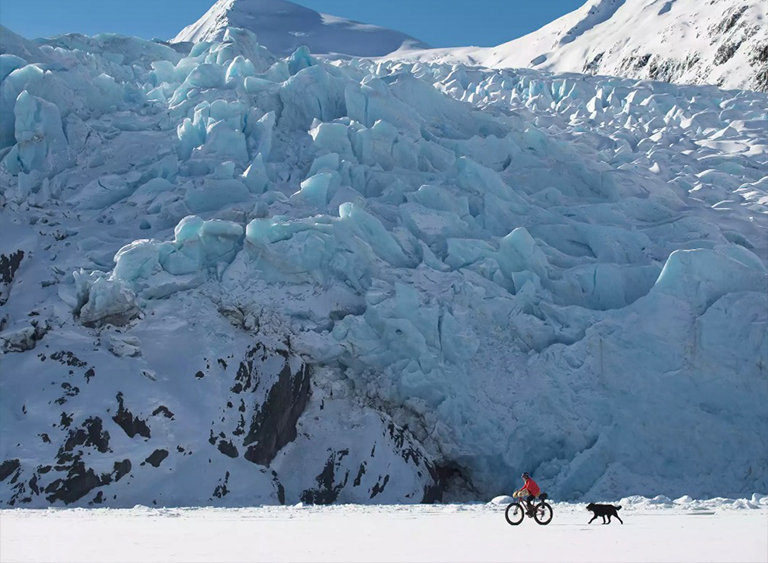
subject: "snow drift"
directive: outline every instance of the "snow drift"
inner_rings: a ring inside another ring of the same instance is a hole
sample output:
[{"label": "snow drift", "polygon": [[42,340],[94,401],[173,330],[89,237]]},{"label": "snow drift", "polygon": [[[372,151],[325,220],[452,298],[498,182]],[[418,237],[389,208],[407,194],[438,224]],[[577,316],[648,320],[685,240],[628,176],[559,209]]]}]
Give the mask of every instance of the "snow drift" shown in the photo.
[{"label": "snow drift", "polygon": [[636,495],[735,496],[768,489],[767,283],[768,99],[762,94],[619,79],[401,62],[323,61],[302,47],[283,59],[246,30],[229,27],[221,38],[179,47],[111,35],[71,35],[33,42],[2,33],[2,107],[1,137],[2,371],[0,378],[0,500],[9,505],[245,505],[257,503],[430,502],[446,498],[489,498],[512,489],[525,469],[556,499]]}]

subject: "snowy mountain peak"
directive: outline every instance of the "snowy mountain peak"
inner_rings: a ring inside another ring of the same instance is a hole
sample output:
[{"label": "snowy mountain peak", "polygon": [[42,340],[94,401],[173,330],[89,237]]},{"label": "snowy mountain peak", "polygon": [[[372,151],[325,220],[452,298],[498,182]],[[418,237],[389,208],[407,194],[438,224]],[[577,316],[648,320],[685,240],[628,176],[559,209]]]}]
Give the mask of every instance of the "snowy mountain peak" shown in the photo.
[{"label": "snowy mountain peak", "polygon": [[572,42],[578,37],[587,31],[604,22],[608,21],[625,2],[625,0],[590,0],[578,10],[571,14],[576,16],[572,25],[563,25],[559,35],[558,44],[562,46]]},{"label": "snowy mountain peak", "polygon": [[763,0],[714,0],[707,2],[696,0],[588,0],[582,7],[525,36],[495,47],[439,49],[410,53],[407,58],[433,62],[467,62],[495,68],[515,68],[526,67],[555,72],[573,72],[655,80],[685,84],[713,84],[720,87],[768,91],[768,3]]},{"label": "snowy mountain peak", "polygon": [[221,40],[228,26],[243,28],[256,33],[260,43],[276,54],[288,54],[304,44],[315,54],[343,54],[355,56],[382,56],[403,48],[424,49],[426,45],[403,33],[326,14],[283,0],[218,0],[198,21],[183,29],[171,42],[195,42]]}]

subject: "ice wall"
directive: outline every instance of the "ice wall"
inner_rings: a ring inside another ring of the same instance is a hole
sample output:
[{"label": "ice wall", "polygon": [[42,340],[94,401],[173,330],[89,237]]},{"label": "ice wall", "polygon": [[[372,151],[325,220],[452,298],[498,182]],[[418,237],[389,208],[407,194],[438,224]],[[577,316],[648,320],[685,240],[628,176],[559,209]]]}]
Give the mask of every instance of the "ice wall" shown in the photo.
[{"label": "ice wall", "polygon": [[[108,36],[66,36],[37,43],[46,61],[28,64],[21,52],[3,52],[0,94],[13,111],[14,123],[0,122],[2,138],[3,260],[17,250],[34,257],[3,273],[10,297],[3,307],[4,376],[1,383],[4,429],[44,445],[2,440],[0,460],[10,464],[1,499],[45,505],[59,469],[47,473],[45,460],[76,447],[93,452],[100,467],[67,458],[67,479],[97,484],[70,502],[87,503],[114,485],[129,444],[113,440],[138,424],[105,415],[131,400],[133,416],[152,430],[143,468],[99,502],[148,502],[176,470],[194,482],[216,460],[208,492],[173,491],[172,503],[427,501],[460,496],[476,498],[509,492],[525,469],[558,499],[639,494],[734,496],[768,488],[766,448],[768,337],[766,202],[768,155],[764,138],[768,101],[764,95],[614,79],[396,62],[326,61],[302,49],[281,60],[260,46],[253,34],[232,28],[218,41],[199,43],[183,54],[161,44]],[[252,340],[262,342],[261,362],[301,361],[312,368],[306,384],[295,364],[283,380],[272,367],[253,368]],[[36,390],[22,378],[33,371],[54,385],[29,408]],[[99,376],[62,372],[65,350]],[[243,395],[245,375],[275,390]],[[93,441],[96,415],[114,445]],[[149,457],[164,449],[168,462]],[[46,321],[29,331],[32,316]]]}]

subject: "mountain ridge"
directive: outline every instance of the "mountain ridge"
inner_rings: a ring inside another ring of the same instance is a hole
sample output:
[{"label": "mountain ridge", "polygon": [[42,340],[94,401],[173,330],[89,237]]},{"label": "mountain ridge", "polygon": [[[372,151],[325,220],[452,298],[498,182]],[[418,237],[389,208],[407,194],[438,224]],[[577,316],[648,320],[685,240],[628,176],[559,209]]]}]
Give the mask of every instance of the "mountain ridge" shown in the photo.
[{"label": "mountain ridge", "polygon": [[497,46],[488,48],[464,47],[410,52],[402,58],[427,62],[453,62],[486,66],[492,68],[528,68],[559,73],[571,72],[656,80],[681,84],[710,84],[727,89],[749,89],[768,92],[768,4],[759,0],[714,0],[706,4],[693,0],[588,0],[583,6],[529,34]]},{"label": "mountain ridge", "polygon": [[288,55],[304,44],[315,54],[336,54],[368,57],[381,56],[403,49],[425,48],[427,45],[401,32],[321,13],[285,0],[218,0],[200,19],[183,29],[171,42],[193,42],[222,40],[227,27],[243,28],[256,34],[258,41],[272,52],[279,55]]}]

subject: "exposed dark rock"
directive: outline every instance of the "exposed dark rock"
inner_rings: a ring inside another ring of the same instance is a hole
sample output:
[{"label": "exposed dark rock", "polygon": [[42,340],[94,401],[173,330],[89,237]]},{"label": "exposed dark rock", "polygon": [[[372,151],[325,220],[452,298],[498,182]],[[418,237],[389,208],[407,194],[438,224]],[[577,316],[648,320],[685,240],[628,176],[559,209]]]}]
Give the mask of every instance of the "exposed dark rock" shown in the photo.
[{"label": "exposed dark rock", "polygon": [[62,412],[61,416],[60,427],[65,428],[69,427],[73,420],[72,416],[68,415],[66,412]]},{"label": "exposed dark rock", "polygon": [[461,470],[459,466],[452,462],[442,465],[433,465],[425,461],[425,463],[433,482],[425,487],[423,497],[421,501],[423,503],[429,504],[442,502],[444,493],[449,489],[452,481],[460,481],[464,487],[474,491],[474,488]]},{"label": "exposed dark rock", "polygon": [[102,429],[102,420],[98,417],[92,417],[85,420],[80,429],[74,430],[70,430],[67,439],[60,449],[57,457],[60,459],[59,463],[65,463],[70,460],[70,456],[66,456],[65,453],[71,452],[77,447],[81,446],[94,447],[101,453],[106,453],[109,449],[109,442],[110,436],[108,432]]},{"label": "exposed dark rock", "polygon": [[756,87],[759,91],[763,91],[768,92],[768,68],[760,70],[757,74],[755,79]]},{"label": "exposed dark rock", "polygon": [[758,67],[755,79],[755,88],[760,91],[768,92],[768,42],[755,48],[752,53],[751,60],[754,65]]},{"label": "exposed dark rock", "polygon": [[364,461],[360,466],[358,472],[358,473],[353,482],[353,486],[357,487],[361,484],[361,480],[363,475],[367,472],[365,468],[366,464]]},{"label": "exposed dark rock", "polygon": [[29,484],[30,489],[35,495],[39,495],[40,491],[38,485],[37,486],[38,475],[33,475],[28,484]]},{"label": "exposed dark rock", "polygon": [[313,489],[307,489],[301,493],[301,501],[308,504],[314,504],[325,505],[334,503],[342,489],[346,486],[350,472],[347,471],[342,482],[335,484],[335,475],[336,467],[348,453],[348,450],[342,450],[338,452],[332,452],[325,465],[323,470],[316,478],[317,488]]},{"label": "exposed dark rock", "polygon": [[270,390],[264,405],[253,416],[249,431],[242,444],[248,448],[244,457],[250,461],[262,465],[268,465],[274,458],[280,449],[297,437],[296,424],[306,406],[310,392],[311,371],[307,365],[303,364],[296,374],[293,374],[286,353],[286,361],[277,381]]},{"label": "exposed dark rock", "polygon": [[65,382],[60,385],[64,391],[64,395],[56,400],[55,403],[61,405],[67,402],[67,399],[78,395],[80,391],[79,387],[73,386],[67,382]]},{"label": "exposed dark rock", "polygon": [[595,74],[598,72],[602,58],[603,58],[604,53],[601,52],[596,55],[593,59],[584,65],[583,69],[583,73],[588,74]]},{"label": "exposed dark rock", "polygon": [[407,435],[408,431],[407,427],[396,426],[393,422],[389,422],[387,426],[387,431],[391,440],[399,451],[401,457],[407,462],[411,462],[418,467],[422,462],[427,463],[421,451],[413,447],[412,442]]},{"label": "exposed dark rock", "polygon": [[195,375],[196,378],[201,379],[205,377],[205,376],[204,372],[200,371],[197,371]]},{"label": "exposed dark rock", "polygon": [[237,427],[233,430],[232,434],[235,436],[240,436],[245,434],[245,428],[246,424],[244,416],[240,414],[238,421]]},{"label": "exposed dark rock", "polygon": [[640,57],[639,57],[635,60],[634,67],[636,69],[640,69],[645,67],[649,62],[651,58],[651,54],[646,54]]},{"label": "exposed dark rock", "polygon": [[443,489],[437,484],[434,483],[426,485],[424,491],[423,496],[420,502],[423,504],[436,504],[442,502],[443,494]]},{"label": "exposed dark rock", "polygon": [[768,63],[768,43],[763,45],[756,48],[753,52],[752,58],[754,63]]},{"label": "exposed dark rock", "polygon": [[227,456],[231,458],[235,458],[239,456],[239,453],[237,449],[231,441],[226,441],[222,440],[218,442],[218,448],[220,452]]},{"label": "exposed dark rock", "polygon": [[245,358],[240,363],[235,378],[235,383],[231,390],[234,393],[238,394],[247,391],[255,391],[258,387],[260,379],[257,366],[255,363],[256,359],[263,361],[267,358],[267,350],[263,347],[259,345],[250,348],[246,351]]},{"label": "exposed dark rock", "polygon": [[742,42],[737,42],[733,43],[729,42],[725,42],[718,48],[715,54],[714,61],[713,61],[715,65],[719,65],[723,64],[732,58],[740,46]]},{"label": "exposed dark rock", "polygon": [[377,481],[377,482],[372,489],[370,498],[372,499],[378,495],[379,493],[383,492],[388,482],[389,482],[390,476],[386,475],[382,481]]},{"label": "exposed dark rock", "polygon": [[648,66],[648,74],[651,79],[660,81],[669,82],[674,78],[675,70],[681,65],[673,59],[664,59],[654,60],[653,58]]},{"label": "exposed dark rock", "polygon": [[132,465],[129,459],[125,459],[114,463],[114,467],[113,472],[115,482],[119,481],[125,475],[131,471]]},{"label": "exposed dark rock", "polygon": [[285,505],[285,490],[282,484],[281,484],[275,471],[272,471],[273,481],[276,487],[278,500],[281,505]]},{"label": "exposed dark rock", "polygon": [[52,482],[45,488],[46,498],[49,502],[55,502],[59,500],[67,504],[77,501],[95,488],[102,485],[102,481],[91,468],[86,469],[85,464],[78,460],[72,464],[66,478],[62,479],[57,479]]},{"label": "exposed dark rock", "polygon": [[158,467],[162,462],[168,455],[168,451],[163,449],[157,449],[147,458],[146,458],[145,462],[148,463],[154,467]]},{"label": "exposed dark rock", "polygon": [[113,421],[119,425],[126,433],[131,438],[135,437],[137,434],[147,439],[151,437],[150,430],[146,423],[146,421],[134,416],[124,405],[123,394],[119,392],[116,397],[118,402],[118,413],[113,417]]},{"label": "exposed dark rock", "polygon": [[222,498],[228,494],[229,490],[227,487],[229,476],[230,478],[230,473],[226,472],[224,480],[222,484],[217,485],[213,493],[213,497]]},{"label": "exposed dark rock", "polygon": [[20,468],[20,459],[11,459],[3,462],[0,466],[0,481],[3,481]]},{"label": "exposed dark rock", "polygon": [[732,8],[727,12],[725,17],[715,26],[711,30],[717,33],[726,33],[732,30],[741,18],[749,6],[744,5]]},{"label": "exposed dark rock", "polygon": [[81,360],[70,351],[59,351],[50,355],[50,359],[57,361],[63,365],[75,367],[86,367],[87,363]]},{"label": "exposed dark rock", "polygon": [[167,418],[172,419],[174,419],[174,413],[169,410],[166,406],[162,405],[158,407],[153,411],[152,416],[156,416],[160,414],[161,414]]},{"label": "exposed dark rock", "polygon": [[20,249],[6,256],[5,254],[0,254],[0,305],[4,305],[7,301],[9,297],[12,282],[24,256],[24,252]]}]

